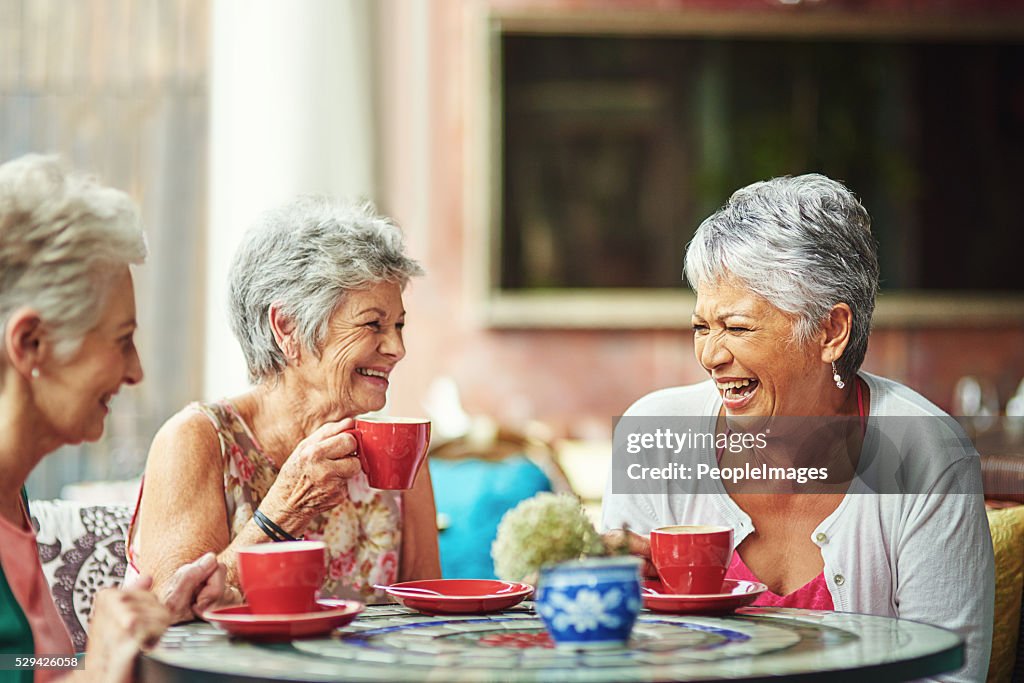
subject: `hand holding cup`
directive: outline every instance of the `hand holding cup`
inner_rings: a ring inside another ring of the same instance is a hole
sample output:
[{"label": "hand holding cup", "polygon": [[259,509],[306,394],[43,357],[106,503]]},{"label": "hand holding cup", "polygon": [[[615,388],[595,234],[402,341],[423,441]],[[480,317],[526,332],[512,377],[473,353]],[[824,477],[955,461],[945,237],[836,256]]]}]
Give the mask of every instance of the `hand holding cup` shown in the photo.
[{"label": "hand holding cup", "polygon": [[[327,423],[317,429],[299,443],[283,464],[276,480],[260,507],[275,521],[284,516],[296,516],[303,520],[331,509],[344,500],[347,495],[347,480],[360,473],[360,463],[356,456],[357,440],[350,432],[355,423],[353,419],[347,418],[340,421]],[[294,531],[294,535],[301,535],[300,529]]]},{"label": "hand holding cup", "polygon": [[629,554],[644,560],[639,569],[641,578],[658,578],[658,573],[651,560],[651,546],[649,538],[636,534],[627,528],[610,530],[602,534],[602,542],[610,555]]}]

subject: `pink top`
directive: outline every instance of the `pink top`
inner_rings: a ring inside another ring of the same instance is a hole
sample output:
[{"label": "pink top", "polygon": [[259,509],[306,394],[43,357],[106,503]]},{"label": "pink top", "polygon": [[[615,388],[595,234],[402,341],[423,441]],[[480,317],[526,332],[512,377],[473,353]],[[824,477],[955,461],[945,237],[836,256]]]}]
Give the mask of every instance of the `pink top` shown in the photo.
[{"label": "pink top", "polygon": [[[785,607],[821,610],[834,610],[834,604],[823,571],[810,581],[793,592],[786,595],[779,595],[769,590],[761,594],[753,604],[755,606]],[[731,564],[726,573],[726,578],[758,582],[761,582],[746,565],[737,550],[733,555]],[[861,384],[857,379],[856,384],[858,409],[862,430],[866,429],[865,414]],[[718,450],[717,458],[720,462],[724,448]]]},{"label": "pink top", "polygon": [[[809,582],[788,595],[779,595],[769,590],[761,594],[753,604],[755,606],[787,607],[821,610],[834,610],[834,604],[825,579],[824,572],[821,572]],[[726,578],[760,582],[745,564],[738,552],[734,552],[732,562],[726,574]]]},{"label": "pink top", "polygon": [[[35,655],[71,655],[75,652],[66,627],[56,608],[40,562],[36,539],[27,515],[23,507],[24,528],[16,527],[0,516],[0,565],[10,588],[29,624],[34,641]],[[38,669],[35,673],[35,682],[41,682],[55,680],[67,671]]]}]

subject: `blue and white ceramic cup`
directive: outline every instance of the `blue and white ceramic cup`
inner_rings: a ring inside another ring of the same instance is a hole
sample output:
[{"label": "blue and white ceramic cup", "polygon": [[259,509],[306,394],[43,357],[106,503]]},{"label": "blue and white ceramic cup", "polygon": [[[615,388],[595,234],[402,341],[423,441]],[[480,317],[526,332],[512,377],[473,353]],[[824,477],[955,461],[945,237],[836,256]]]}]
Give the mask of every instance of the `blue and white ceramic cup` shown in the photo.
[{"label": "blue and white ceramic cup", "polygon": [[621,647],[627,643],[641,606],[639,574],[639,561],[631,556],[591,559],[562,563],[541,570],[535,600],[535,607],[556,645],[568,649],[592,649]]}]

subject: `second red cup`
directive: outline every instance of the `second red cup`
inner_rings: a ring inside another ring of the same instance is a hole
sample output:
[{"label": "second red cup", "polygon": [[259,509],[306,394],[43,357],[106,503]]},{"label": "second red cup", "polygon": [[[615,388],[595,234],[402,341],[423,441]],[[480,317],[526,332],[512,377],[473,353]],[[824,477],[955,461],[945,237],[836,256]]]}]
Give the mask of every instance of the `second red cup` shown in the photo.
[{"label": "second red cup", "polygon": [[321,586],[326,572],[325,555],[326,545],[319,541],[289,541],[276,543],[265,543],[243,548],[238,551],[239,570],[241,586],[252,614],[296,614],[315,611],[317,594]]},{"label": "second red cup", "polygon": [[703,595],[719,593],[733,554],[733,531],[730,527],[703,525],[682,525],[656,528],[650,533],[651,559],[664,585],[675,594],[688,595]]}]

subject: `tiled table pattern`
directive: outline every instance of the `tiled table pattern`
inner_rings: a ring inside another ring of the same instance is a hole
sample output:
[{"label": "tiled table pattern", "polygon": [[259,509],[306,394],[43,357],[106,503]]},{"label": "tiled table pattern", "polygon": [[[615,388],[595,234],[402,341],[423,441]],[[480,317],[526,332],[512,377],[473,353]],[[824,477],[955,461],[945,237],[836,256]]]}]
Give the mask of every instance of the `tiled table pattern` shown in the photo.
[{"label": "tiled table pattern", "polygon": [[[357,620],[328,637],[264,644],[231,639],[212,626],[199,622],[169,629],[158,648],[148,658],[180,669],[281,680],[326,681],[474,681],[490,679],[506,681],[632,681],[743,678],[861,668],[925,657],[940,657],[958,647],[956,635],[913,622],[838,613],[750,608],[730,617],[703,617],[642,612],[628,648],[601,651],[577,652],[540,647],[522,648],[480,644],[480,639],[503,641],[494,635],[519,633],[538,634],[544,631],[529,602],[516,608],[488,616],[425,616],[399,606],[371,606]],[[875,669],[872,681],[896,680]]]}]

